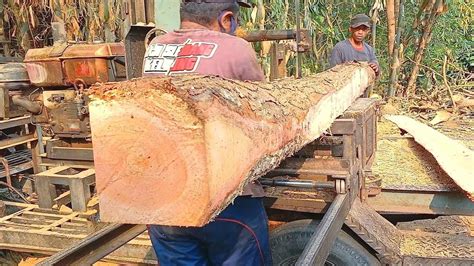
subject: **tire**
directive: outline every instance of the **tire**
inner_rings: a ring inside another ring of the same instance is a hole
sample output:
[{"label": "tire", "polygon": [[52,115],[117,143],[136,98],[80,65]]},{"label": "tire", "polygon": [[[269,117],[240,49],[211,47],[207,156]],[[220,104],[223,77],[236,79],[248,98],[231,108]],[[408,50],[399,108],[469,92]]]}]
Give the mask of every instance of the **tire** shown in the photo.
[{"label": "tire", "polygon": [[[272,253],[273,265],[295,265],[298,258],[302,253],[306,245],[314,232],[320,221],[316,220],[306,219],[287,223],[270,232],[270,245]],[[348,234],[341,230],[331,251],[325,265],[381,265],[377,259],[359,243]]]}]

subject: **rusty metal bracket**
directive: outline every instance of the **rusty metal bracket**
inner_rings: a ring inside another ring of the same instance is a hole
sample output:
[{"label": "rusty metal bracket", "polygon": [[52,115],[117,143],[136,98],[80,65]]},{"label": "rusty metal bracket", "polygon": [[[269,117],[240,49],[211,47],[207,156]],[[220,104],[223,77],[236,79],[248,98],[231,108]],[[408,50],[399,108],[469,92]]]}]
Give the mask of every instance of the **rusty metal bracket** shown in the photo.
[{"label": "rusty metal bracket", "polygon": [[2,164],[4,168],[5,176],[6,176],[7,184],[10,186],[12,186],[12,182],[10,174],[10,169],[8,161],[3,157],[0,157],[0,161]]},{"label": "rusty metal bracket", "polygon": [[366,204],[362,203],[359,199],[355,199],[348,216],[345,222],[347,226],[377,252],[379,258],[383,263],[396,264],[401,262],[400,242],[402,237],[394,225],[389,222]]}]

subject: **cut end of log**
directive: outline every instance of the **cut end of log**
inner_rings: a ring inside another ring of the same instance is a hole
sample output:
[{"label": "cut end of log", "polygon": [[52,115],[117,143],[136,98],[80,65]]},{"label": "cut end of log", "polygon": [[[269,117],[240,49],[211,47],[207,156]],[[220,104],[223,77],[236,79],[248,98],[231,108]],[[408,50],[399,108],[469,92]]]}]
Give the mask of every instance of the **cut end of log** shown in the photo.
[{"label": "cut end of log", "polygon": [[[106,102],[97,101],[91,104],[91,121],[107,121],[107,123],[91,123],[95,130],[101,134],[93,134],[95,165],[99,178],[97,178],[97,189],[100,196],[100,206],[115,206],[119,207],[127,206],[134,202],[141,202],[130,209],[125,217],[120,209],[110,208],[101,208],[101,216],[104,221],[117,222],[135,222],[147,223],[151,220],[159,222],[175,219],[188,223],[193,224],[200,220],[203,224],[202,211],[207,208],[209,195],[209,187],[200,185],[206,175],[206,162],[203,156],[205,147],[203,138],[204,130],[203,124],[185,108],[181,101],[171,95],[164,95],[153,100],[154,107],[166,106],[174,112],[150,116],[150,113],[138,107],[150,104],[149,99],[138,99],[134,102],[118,101]],[[180,201],[194,202],[189,209],[184,206],[176,206],[172,203]],[[175,210],[178,207],[179,212],[174,211],[167,215],[168,211],[161,212],[157,215],[148,211],[152,209],[167,210]],[[200,187],[195,191],[186,191],[187,187]],[[134,219],[127,220],[128,216]]]}]

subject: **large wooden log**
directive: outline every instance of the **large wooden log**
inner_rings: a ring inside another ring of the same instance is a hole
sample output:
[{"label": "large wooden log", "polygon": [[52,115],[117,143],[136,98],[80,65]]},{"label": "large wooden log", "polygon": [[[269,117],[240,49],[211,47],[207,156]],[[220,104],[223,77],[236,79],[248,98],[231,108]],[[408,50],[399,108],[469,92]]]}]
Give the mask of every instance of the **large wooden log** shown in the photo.
[{"label": "large wooden log", "polygon": [[474,152],[461,143],[452,139],[432,128],[407,116],[399,115],[384,116],[394,123],[400,128],[404,130],[414,137],[415,141],[425,148],[429,152],[430,152],[442,168],[453,180],[459,187],[465,191],[470,199],[474,201]]},{"label": "large wooden log", "polygon": [[93,101],[90,105],[92,135],[101,220],[108,222],[194,226],[205,225],[232,201],[242,190],[244,186],[277,166],[281,161],[321,135],[332,123],[368,86],[374,79],[374,72],[365,65],[347,64],[301,80],[288,79],[270,83],[243,82],[208,76],[184,76],[169,78],[145,78],[124,82],[101,85],[91,90]]}]

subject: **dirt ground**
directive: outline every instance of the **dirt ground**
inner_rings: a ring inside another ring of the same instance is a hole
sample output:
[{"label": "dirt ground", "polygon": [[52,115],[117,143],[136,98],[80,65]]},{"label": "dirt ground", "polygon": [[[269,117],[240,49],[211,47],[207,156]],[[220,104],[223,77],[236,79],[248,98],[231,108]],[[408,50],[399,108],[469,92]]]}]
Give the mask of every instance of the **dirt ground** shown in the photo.
[{"label": "dirt ground", "polygon": [[[438,123],[430,125],[435,119],[437,113],[433,111],[431,112],[411,112],[408,110],[410,104],[406,102],[399,102],[402,100],[398,100],[383,105],[381,109],[382,115],[396,114],[400,115],[400,114],[409,116],[430,126],[453,139],[461,142],[469,148],[474,150],[474,114],[471,109],[465,109],[463,113],[443,112],[449,116],[448,117],[445,122],[443,119],[437,121],[443,121]],[[379,123],[378,133],[380,137],[399,135],[399,129],[392,123],[382,118],[380,125]],[[466,110],[471,110],[470,112]]]},{"label": "dirt ground", "polygon": [[387,188],[396,188],[397,186],[412,187],[419,187],[436,189],[456,187],[452,180],[440,167],[433,156],[420,145],[408,136],[404,136],[400,135],[400,131],[396,125],[386,119],[382,119],[378,125],[378,140],[376,158],[372,169],[375,174],[382,178],[382,187]]},{"label": "dirt ground", "polygon": [[383,118],[384,114],[403,114],[409,116],[430,126],[451,138],[460,142],[472,150],[474,150],[474,117],[465,112],[454,113],[454,112],[449,113],[449,118],[441,122],[433,123],[438,112],[411,112],[409,106],[414,104],[403,101],[392,101],[387,104],[383,105],[381,110],[382,117],[378,125],[378,141],[376,157],[373,167],[373,172],[382,179],[382,187],[387,188],[421,189],[446,190],[458,189],[451,179],[440,167],[433,156],[417,143],[408,135],[402,136],[398,127],[393,123]]}]

